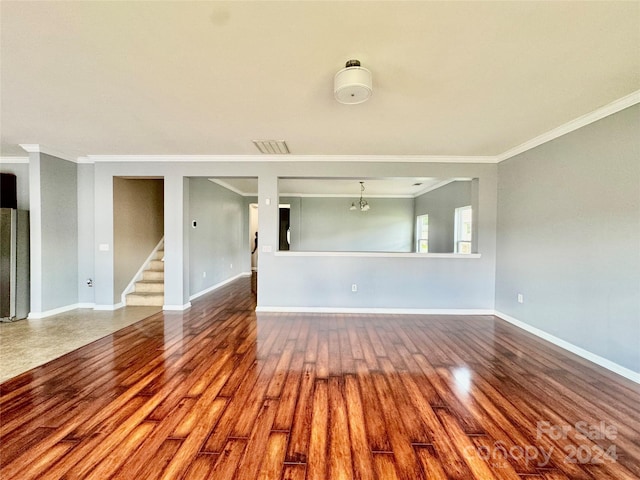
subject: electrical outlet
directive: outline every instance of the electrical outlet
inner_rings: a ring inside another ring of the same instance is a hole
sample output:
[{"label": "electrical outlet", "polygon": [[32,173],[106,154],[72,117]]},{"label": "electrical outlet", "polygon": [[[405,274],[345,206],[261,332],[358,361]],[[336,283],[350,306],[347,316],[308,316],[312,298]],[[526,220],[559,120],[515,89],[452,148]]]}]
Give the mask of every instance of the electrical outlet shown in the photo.
[{"label": "electrical outlet", "polygon": [[524,298],[523,294],[519,293],[517,296],[517,299],[518,303],[523,304],[524,302]]},{"label": "electrical outlet", "polygon": [[203,278],[206,278],[206,271],[203,271]]},{"label": "electrical outlet", "polygon": [[358,288],[356,283],[352,284],[351,289],[352,292],[357,292]]},{"label": "electrical outlet", "polygon": [[233,264],[231,262],[230,266],[231,270],[233,268]]}]

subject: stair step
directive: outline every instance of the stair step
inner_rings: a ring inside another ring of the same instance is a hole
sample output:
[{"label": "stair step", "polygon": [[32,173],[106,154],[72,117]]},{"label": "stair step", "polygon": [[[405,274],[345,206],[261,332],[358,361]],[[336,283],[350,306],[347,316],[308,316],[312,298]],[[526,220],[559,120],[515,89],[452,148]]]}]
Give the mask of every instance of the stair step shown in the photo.
[{"label": "stair step", "polygon": [[144,270],[142,276],[143,280],[160,280],[164,281],[164,271],[150,270]]},{"label": "stair step", "polygon": [[143,292],[134,292],[126,295],[126,304],[129,306],[162,306],[164,303],[164,297],[163,293]]},{"label": "stair step", "polygon": [[149,269],[155,271],[164,271],[164,262],[161,260],[151,260],[149,263]]},{"label": "stair step", "polygon": [[135,292],[145,292],[164,293],[164,280],[143,280],[136,282],[135,287]]},{"label": "stair step", "polygon": [[155,259],[160,260],[162,260],[164,257],[164,250],[158,250],[156,253]]}]

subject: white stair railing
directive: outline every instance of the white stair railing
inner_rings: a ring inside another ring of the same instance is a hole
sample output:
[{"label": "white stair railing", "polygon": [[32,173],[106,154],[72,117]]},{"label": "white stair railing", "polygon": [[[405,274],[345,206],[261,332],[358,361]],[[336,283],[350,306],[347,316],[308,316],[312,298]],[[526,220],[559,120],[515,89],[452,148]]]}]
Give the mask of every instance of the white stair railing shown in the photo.
[{"label": "white stair railing", "polygon": [[[123,291],[121,295],[121,300],[122,304],[126,306],[126,295],[135,291],[135,283],[142,280],[143,273],[148,267],[151,261],[155,259],[157,252],[162,249],[164,242],[164,235],[159,242],[139,269],[133,277],[127,286]],[[164,261],[164,257],[160,260]]]}]

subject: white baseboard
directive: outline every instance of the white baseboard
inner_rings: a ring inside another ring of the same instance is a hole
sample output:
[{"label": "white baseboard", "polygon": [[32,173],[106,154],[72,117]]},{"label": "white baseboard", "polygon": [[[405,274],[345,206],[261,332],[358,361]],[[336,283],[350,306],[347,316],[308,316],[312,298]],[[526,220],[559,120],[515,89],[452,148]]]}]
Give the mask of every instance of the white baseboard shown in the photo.
[{"label": "white baseboard", "polygon": [[101,311],[113,311],[125,307],[125,304],[122,302],[119,303],[111,305],[96,305],[94,306],[94,310]]},{"label": "white baseboard", "polygon": [[257,306],[255,312],[272,313],[340,313],[363,314],[377,314],[424,315],[494,315],[494,310],[490,309],[433,309],[393,308],[366,308],[356,307],[352,308],[334,307],[288,307],[266,306]]},{"label": "white baseboard", "polygon": [[41,312],[29,312],[27,319],[40,319],[67,312],[73,310],[80,308],[87,308],[85,307],[81,307],[82,304],[72,304]]},{"label": "white baseboard", "polygon": [[494,315],[519,328],[594,363],[634,382],[640,384],[640,373],[634,371],[559,338],[501,312],[488,309],[409,309],[387,308],[351,308],[329,307],[293,307],[257,306],[255,312],[262,313],[331,313],[374,314],[403,314],[444,315]]},{"label": "white baseboard", "polygon": [[182,311],[186,310],[192,306],[190,302],[187,303],[183,305],[163,305],[162,309],[165,311]]},{"label": "white baseboard", "polygon": [[586,350],[571,343],[561,339],[508,315],[495,310],[495,315],[509,323],[547,341],[611,371],[632,381],[640,384],[640,373],[634,371],[593,353]]},{"label": "white baseboard", "polygon": [[223,286],[240,278],[244,277],[251,276],[251,272],[242,272],[242,273],[223,281],[216,284],[189,297],[190,301],[200,297],[217,289]]}]

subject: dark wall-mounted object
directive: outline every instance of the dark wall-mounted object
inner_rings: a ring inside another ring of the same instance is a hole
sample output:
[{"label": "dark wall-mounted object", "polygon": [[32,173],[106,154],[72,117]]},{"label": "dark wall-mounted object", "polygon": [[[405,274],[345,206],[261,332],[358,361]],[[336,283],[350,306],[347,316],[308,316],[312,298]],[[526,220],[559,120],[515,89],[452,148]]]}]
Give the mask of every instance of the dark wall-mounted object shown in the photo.
[{"label": "dark wall-mounted object", "polygon": [[279,251],[286,251],[290,250],[290,246],[288,237],[287,233],[290,227],[290,208],[279,208],[279,216],[280,220],[279,227]]},{"label": "dark wall-mounted object", "polygon": [[7,173],[1,173],[0,188],[0,208],[8,208],[17,209],[17,184],[16,175]]}]

